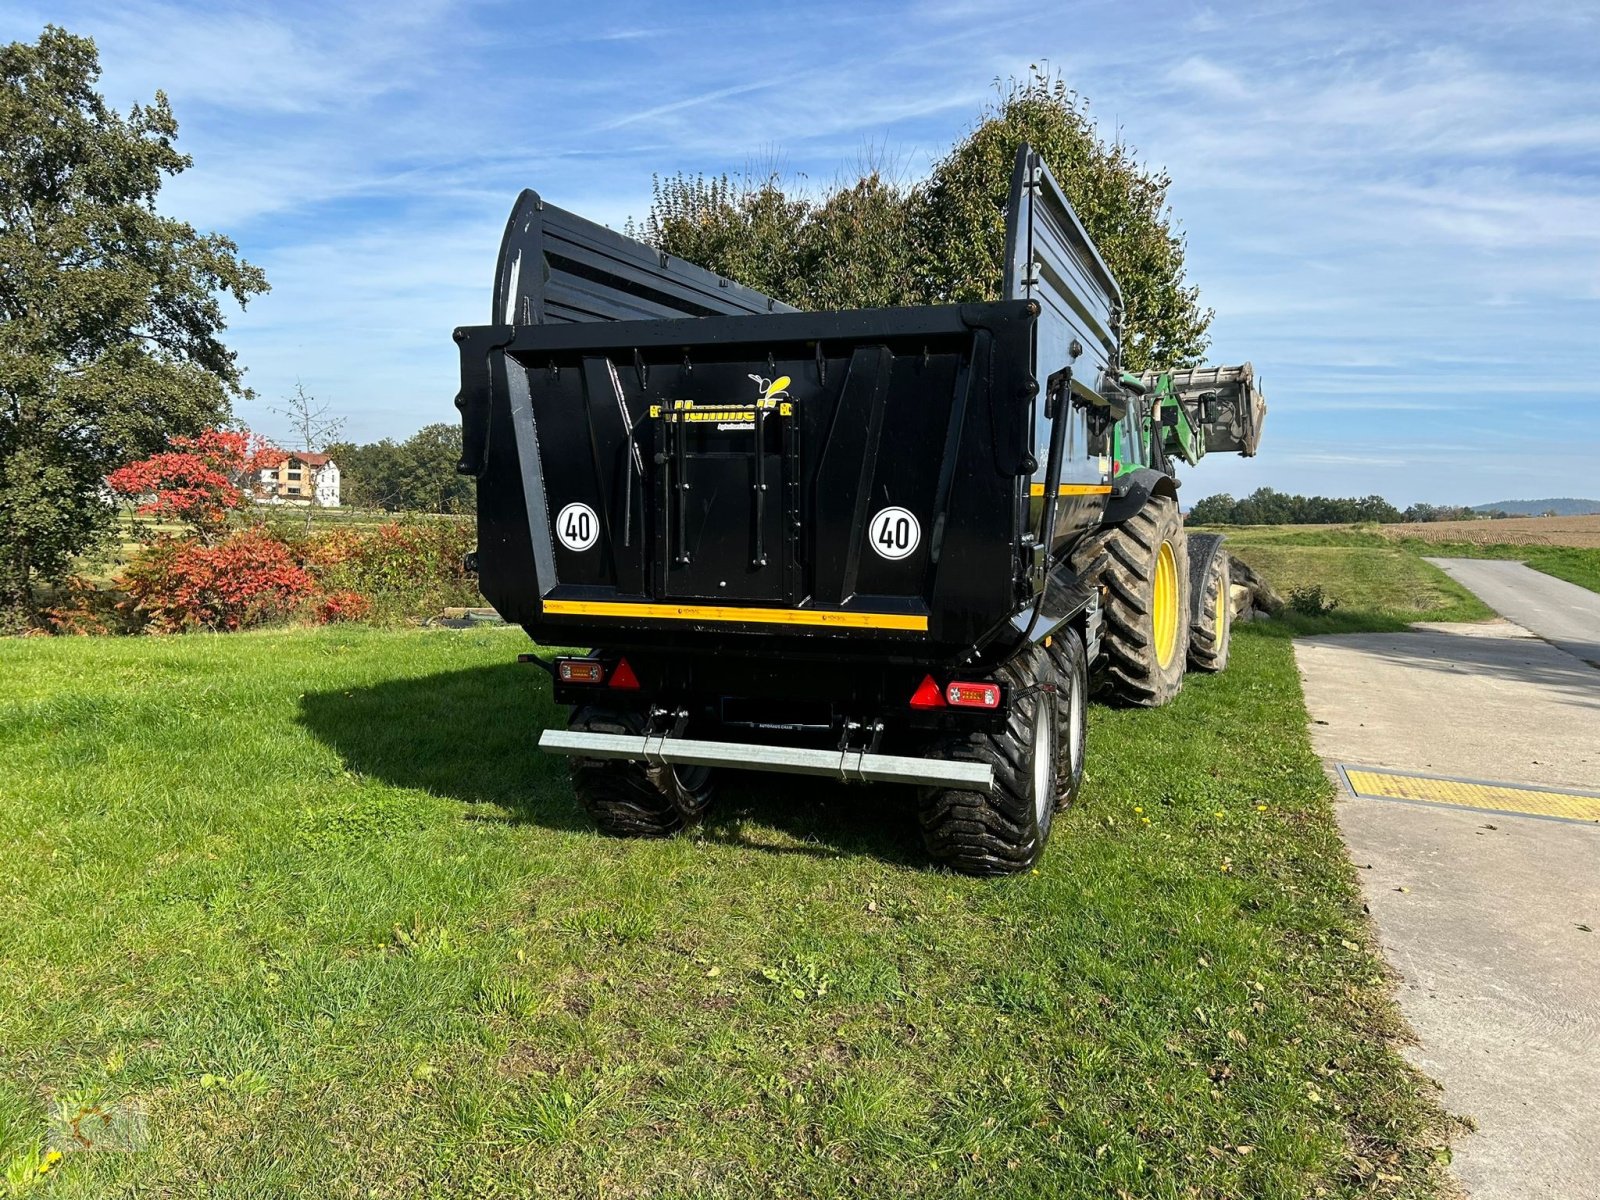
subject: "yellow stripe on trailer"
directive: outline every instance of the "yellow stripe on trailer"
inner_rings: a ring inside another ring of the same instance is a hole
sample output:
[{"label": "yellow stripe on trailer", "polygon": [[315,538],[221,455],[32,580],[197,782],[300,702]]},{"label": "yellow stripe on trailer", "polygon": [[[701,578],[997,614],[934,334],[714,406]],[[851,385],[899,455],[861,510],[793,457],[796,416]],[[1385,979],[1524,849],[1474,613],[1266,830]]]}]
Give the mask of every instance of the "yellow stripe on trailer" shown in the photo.
[{"label": "yellow stripe on trailer", "polygon": [[[1067,484],[1061,484],[1058,489],[1058,495],[1062,496],[1079,495],[1090,495],[1109,494],[1111,490],[1111,485]],[[1032,483],[1030,487],[1030,497],[1042,497],[1045,493],[1045,485],[1041,483]]]},{"label": "yellow stripe on trailer", "polygon": [[561,600],[546,600],[542,608],[547,615],[635,618],[874,629],[926,632],[929,624],[927,616],[864,612],[848,612],[808,609],[781,609],[678,604]]}]

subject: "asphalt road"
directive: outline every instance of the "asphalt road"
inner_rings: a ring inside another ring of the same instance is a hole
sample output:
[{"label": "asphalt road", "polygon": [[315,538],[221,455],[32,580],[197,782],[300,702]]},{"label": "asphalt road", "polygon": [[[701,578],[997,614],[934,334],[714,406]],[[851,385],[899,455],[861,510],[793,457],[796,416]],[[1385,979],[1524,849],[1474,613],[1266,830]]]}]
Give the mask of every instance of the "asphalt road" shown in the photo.
[{"label": "asphalt road", "polygon": [[1501,615],[1587,663],[1600,669],[1600,594],[1532,569],[1517,561],[1431,558],[1425,560],[1441,568]]},{"label": "asphalt road", "polygon": [[[1383,949],[1401,977],[1396,999],[1419,1040],[1408,1055],[1442,1085],[1445,1107],[1476,1120],[1478,1131],[1455,1141],[1454,1171],[1473,1200],[1564,1200],[1600,1196],[1600,1156],[1595,1143],[1595,1104],[1600,1092],[1600,823],[1349,796],[1338,807],[1339,820]],[[1295,643],[1316,747],[1326,761],[1600,793],[1600,667],[1600,597],[1513,563],[1446,560],[1439,563],[1488,603],[1533,625],[1544,640],[1511,623],[1419,626],[1414,632],[1307,638]]]}]

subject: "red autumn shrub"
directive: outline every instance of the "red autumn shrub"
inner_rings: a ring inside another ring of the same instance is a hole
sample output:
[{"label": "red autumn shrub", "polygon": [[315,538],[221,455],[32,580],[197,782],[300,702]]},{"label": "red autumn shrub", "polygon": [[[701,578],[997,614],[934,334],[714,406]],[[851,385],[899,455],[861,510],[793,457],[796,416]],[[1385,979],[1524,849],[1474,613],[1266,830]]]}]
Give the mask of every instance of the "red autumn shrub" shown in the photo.
[{"label": "red autumn shrub", "polygon": [[122,582],[155,632],[178,632],[190,629],[234,630],[289,617],[316,591],[312,578],[296,561],[289,547],[262,530],[250,528],[211,546],[192,539],[164,538],[150,545],[127,567]]},{"label": "red autumn shrub", "polygon": [[364,596],[352,591],[344,590],[327,593],[317,601],[315,608],[318,617],[324,623],[361,620],[371,614],[373,604]]},{"label": "red autumn shrub", "polygon": [[137,632],[142,622],[128,594],[116,585],[103,587],[86,578],[71,577],[58,586],[48,605],[43,611],[44,631],[58,635],[85,636],[121,634]]},{"label": "red autumn shrub", "polygon": [[229,512],[242,506],[247,491],[253,490],[260,470],[279,465],[285,454],[248,431],[209,430],[196,437],[173,437],[169,450],[124,466],[107,477],[107,485],[116,493],[139,501],[138,514],[193,525],[204,541],[210,541],[225,525]]}]

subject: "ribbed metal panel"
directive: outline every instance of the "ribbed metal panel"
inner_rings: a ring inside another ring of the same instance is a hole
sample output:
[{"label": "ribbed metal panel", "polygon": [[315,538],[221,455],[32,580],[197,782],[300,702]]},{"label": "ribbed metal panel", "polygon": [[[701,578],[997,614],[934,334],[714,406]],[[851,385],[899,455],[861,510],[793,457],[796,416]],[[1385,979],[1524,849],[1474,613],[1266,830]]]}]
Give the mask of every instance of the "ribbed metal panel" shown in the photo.
[{"label": "ribbed metal panel", "polygon": [[509,325],[553,324],[792,312],[796,310],[754,290],[677,259],[546,202],[533,190],[522,191],[504,234],[496,278],[491,323]]},{"label": "ribbed metal panel", "polygon": [[1122,301],[1120,288],[1040,155],[1025,144],[1018,152],[1008,204],[1004,298],[1031,299],[1040,304],[1036,368],[1041,381],[1070,362],[1068,347],[1075,338],[1085,351],[1074,367],[1075,390],[1091,389],[1099,397],[1119,394],[1111,375],[1118,360],[1116,324]]}]

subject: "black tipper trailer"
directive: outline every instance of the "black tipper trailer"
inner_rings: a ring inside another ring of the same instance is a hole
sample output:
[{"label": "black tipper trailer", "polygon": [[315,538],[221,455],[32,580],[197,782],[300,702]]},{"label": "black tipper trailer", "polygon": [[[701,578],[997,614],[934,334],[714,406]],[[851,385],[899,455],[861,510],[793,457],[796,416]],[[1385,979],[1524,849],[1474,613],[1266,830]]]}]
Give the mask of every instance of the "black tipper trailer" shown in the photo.
[{"label": "black tipper trailer", "polygon": [[1008,206],[1004,298],[990,303],[803,313],[522,193],[507,229],[496,279],[493,324],[456,329],[462,372],[463,472],[478,477],[479,585],[493,607],[543,645],[596,649],[554,664],[555,699],[576,706],[570,731],[545,731],[541,747],[573,756],[575,790],[604,828],[621,833],[669,833],[700,814],[717,766],[921,785],[929,849],[961,870],[1019,870],[1038,858],[1055,806],[1072,798],[1082,773],[1085,673],[1101,641],[1100,591],[1070,552],[1116,503],[1142,500],[1162,479],[1114,484],[1110,432],[1129,406],[1118,358],[1121,291],[1039,156],[1025,146],[1017,157]]}]

